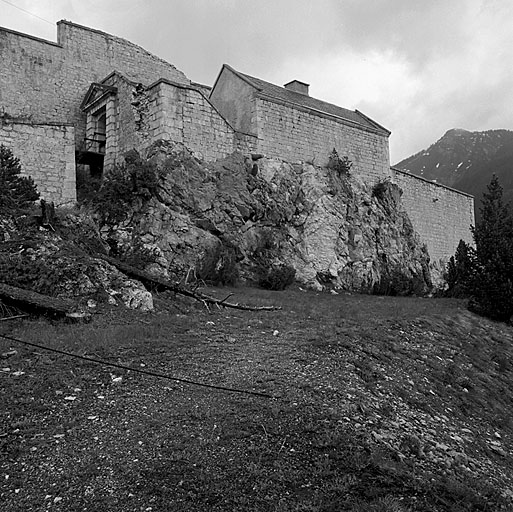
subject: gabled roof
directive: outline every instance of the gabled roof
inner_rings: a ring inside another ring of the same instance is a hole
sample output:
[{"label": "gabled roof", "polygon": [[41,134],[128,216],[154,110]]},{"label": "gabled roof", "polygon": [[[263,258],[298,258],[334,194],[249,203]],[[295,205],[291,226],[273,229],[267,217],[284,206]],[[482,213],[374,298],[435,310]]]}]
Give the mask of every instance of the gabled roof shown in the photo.
[{"label": "gabled roof", "polygon": [[117,88],[115,87],[99,83],[92,83],[89,88],[80,106],[81,110],[85,111],[86,109],[90,108],[93,104],[97,102],[101,99],[108,95],[117,93]]},{"label": "gabled roof", "polygon": [[257,90],[259,94],[266,97],[270,100],[273,100],[294,104],[306,109],[352,122],[374,131],[384,132],[389,136],[391,132],[357,110],[353,111],[312,97],[305,94],[299,93],[246,74],[240,72],[225,63],[223,66],[230,70],[240,78]]}]

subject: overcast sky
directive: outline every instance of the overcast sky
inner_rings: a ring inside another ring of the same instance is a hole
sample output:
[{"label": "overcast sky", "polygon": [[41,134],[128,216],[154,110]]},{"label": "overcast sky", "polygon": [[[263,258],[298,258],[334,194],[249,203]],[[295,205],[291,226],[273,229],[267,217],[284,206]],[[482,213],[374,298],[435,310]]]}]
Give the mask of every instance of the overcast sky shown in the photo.
[{"label": "overcast sky", "polygon": [[[513,0],[0,0],[0,26],[56,41],[56,21],[65,19],[125,38],[172,63],[194,81],[212,85],[223,63],[249,74],[280,85],[295,79],[310,83],[310,95],[347,108],[358,109],[392,131],[390,142],[392,164],[429,146],[452,127],[470,130],[513,129]],[[13,7],[9,3],[47,20],[42,20]]]}]

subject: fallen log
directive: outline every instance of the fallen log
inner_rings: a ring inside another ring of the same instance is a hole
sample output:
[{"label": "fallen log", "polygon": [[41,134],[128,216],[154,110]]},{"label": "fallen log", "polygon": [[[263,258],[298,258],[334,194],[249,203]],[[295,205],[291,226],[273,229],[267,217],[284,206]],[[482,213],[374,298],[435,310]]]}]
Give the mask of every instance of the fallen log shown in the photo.
[{"label": "fallen log", "polygon": [[12,286],[0,282],[0,298],[7,304],[11,304],[24,310],[29,309],[48,313],[59,316],[64,316],[71,319],[82,319],[88,315],[77,311],[76,304],[72,301],[67,299],[51,297],[29,290]]},{"label": "fallen log", "polygon": [[177,283],[160,278],[106,255],[96,253],[95,257],[103,260],[109,263],[128,276],[136,279],[143,283],[147,288],[151,289],[170,290],[177,294],[193,298],[208,307],[209,304],[217,306],[250,311],[272,311],[281,310],[280,306],[251,306],[237,303],[227,302],[227,300],[232,294],[223,299],[218,299],[193,290],[188,289]]}]

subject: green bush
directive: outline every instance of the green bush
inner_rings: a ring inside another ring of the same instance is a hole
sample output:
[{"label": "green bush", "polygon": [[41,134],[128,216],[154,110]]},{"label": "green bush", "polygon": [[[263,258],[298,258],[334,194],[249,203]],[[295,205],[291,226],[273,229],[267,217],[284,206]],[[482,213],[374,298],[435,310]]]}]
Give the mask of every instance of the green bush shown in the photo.
[{"label": "green bush", "polygon": [[288,265],[280,265],[278,266],[274,266],[268,267],[260,266],[258,270],[258,282],[259,286],[265,289],[277,291],[283,290],[289,286],[294,282],[296,272],[294,268]]},{"label": "green bush", "polygon": [[341,157],[339,155],[335,148],[334,148],[332,152],[330,153],[328,161],[327,168],[334,171],[338,174],[344,176],[348,176],[350,171],[352,167],[352,163],[347,156]]},{"label": "green bush", "polygon": [[237,265],[237,252],[235,248],[225,244],[220,244],[206,251],[204,256],[195,270],[197,279],[206,283],[214,285],[232,286],[235,285],[239,277],[239,273]]},{"label": "green bush", "polygon": [[[9,285],[27,289],[43,294],[52,296],[56,296],[62,284],[70,274],[70,270],[56,254],[44,259],[42,258],[33,259],[25,254],[18,254],[0,253],[0,272],[2,282]],[[76,272],[76,268],[72,269]]]},{"label": "green bush", "polygon": [[147,200],[153,197],[159,197],[160,187],[165,174],[164,170],[159,169],[155,163],[144,161],[136,150],[132,150],[125,155],[125,164],[116,166],[105,175],[97,193],[92,196],[90,202],[93,207],[100,215],[105,224],[117,224],[126,218],[130,209],[137,199]]},{"label": "green bush", "polygon": [[386,195],[387,191],[389,190],[389,186],[390,182],[385,180],[384,181],[380,181],[375,184],[372,189],[372,196],[377,198],[378,199],[383,199]]},{"label": "green bush", "polygon": [[39,198],[39,194],[31,176],[20,176],[21,170],[21,165],[19,159],[14,156],[11,150],[0,144],[0,210],[13,210],[26,208]]},{"label": "green bush", "polygon": [[372,294],[377,295],[396,296],[423,295],[425,292],[425,283],[418,275],[408,276],[404,272],[400,267],[390,269],[382,275],[379,282],[375,283],[372,290]]}]

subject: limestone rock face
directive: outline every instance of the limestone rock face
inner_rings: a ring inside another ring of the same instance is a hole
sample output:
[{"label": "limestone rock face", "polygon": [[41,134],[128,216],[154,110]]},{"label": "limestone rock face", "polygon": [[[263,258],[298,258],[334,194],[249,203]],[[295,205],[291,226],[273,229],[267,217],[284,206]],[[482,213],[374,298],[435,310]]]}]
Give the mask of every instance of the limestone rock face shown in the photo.
[{"label": "limestone rock face", "polygon": [[306,286],[318,289],[335,289],[387,293],[424,293],[430,288],[429,258],[401,205],[401,193],[397,186],[387,182],[381,183],[373,191],[355,176],[340,176],[333,170],[304,163],[293,164],[271,159],[261,158],[255,162],[237,153],[211,164],[201,164],[184,147],[161,141],[148,149],[146,157],[159,168],[164,176],[159,195],[138,208],[127,223],[113,227],[105,236],[118,252],[128,251],[135,243],[154,254],[150,270],[165,275],[170,272],[182,276],[198,267],[207,254],[220,246],[235,248],[242,278],[252,280],[255,276],[256,263],[265,255],[266,264],[288,264],[296,269],[296,280]]}]

